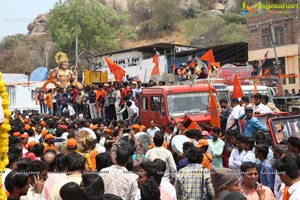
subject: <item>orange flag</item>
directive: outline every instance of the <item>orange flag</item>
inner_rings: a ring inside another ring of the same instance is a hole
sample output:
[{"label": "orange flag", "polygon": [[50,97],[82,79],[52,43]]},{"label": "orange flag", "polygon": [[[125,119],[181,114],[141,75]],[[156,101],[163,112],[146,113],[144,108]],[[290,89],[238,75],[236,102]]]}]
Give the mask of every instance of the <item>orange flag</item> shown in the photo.
[{"label": "orange flag", "polygon": [[185,114],[183,121],[182,120],[182,125],[184,128],[185,129],[200,129],[200,128],[197,123],[191,120],[190,117],[189,117],[186,115]]},{"label": "orange flag", "polygon": [[257,92],[257,89],[256,82],[254,82],[254,89],[252,99],[252,108],[253,108],[255,103],[254,102],[254,96]]},{"label": "orange flag", "polygon": [[213,50],[211,49],[210,48],[207,52],[200,57],[200,60],[206,60],[208,63],[208,71],[211,70],[211,62],[215,62],[214,53],[213,55]]},{"label": "orange flag", "polygon": [[139,75],[137,74],[135,81],[137,82],[140,81]]},{"label": "orange flag", "polygon": [[239,98],[244,96],[243,91],[241,87],[241,85],[237,74],[235,74],[234,79],[234,83],[233,92],[232,96],[235,98]]},{"label": "orange flag", "polygon": [[195,64],[196,65],[194,60],[191,60],[189,64],[189,67],[194,68],[195,68]]},{"label": "orange flag", "polygon": [[153,57],[153,63],[155,64],[152,70],[151,75],[152,76],[161,74],[159,72],[159,67],[158,56],[158,52],[156,52]]},{"label": "orange flag", "polygon": [[106,56],[104,56],[105,61],[106,61],[111,72],[112,73],[113,73],[116,80],[117,81],[121,82],[123,78],[125,75],[125,71],[122,67],[115,63],[109,58]]},{"label": "orange flag", "polygon": [[175,74],[176,68],[176,64],[173,64],[172,67],[172,73]]},{"label": "orange flag", "polygon": [[217,104],[215,97],[214,97],[212,89],[210,84],[209,83],[210,97],[210,108],[211,116],[210,121],[212,126],[220,128],[220,117]]},{"label": "orange flag", "polygon": [[270,68],[267,68],[266,70],[265,68],[264,75],[268,75],[270,72]]}]

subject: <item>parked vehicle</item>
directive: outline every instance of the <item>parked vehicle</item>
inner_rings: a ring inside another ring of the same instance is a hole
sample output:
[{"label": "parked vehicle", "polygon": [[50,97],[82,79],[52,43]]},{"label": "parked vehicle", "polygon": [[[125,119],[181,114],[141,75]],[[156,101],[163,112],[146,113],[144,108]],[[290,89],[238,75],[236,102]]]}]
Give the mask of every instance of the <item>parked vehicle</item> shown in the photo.
[{"label": "parked vehicle", "polygon": [[270,133],[269,135],[270,135],[272,143],[275,145],[283,141],[288,139],[288,137],[293,136],[300,137],[300,115],[287,115],[283,116],[279,116],[273,117],[268,120],[268,125]]},{"label": "parked vehicle", "polygon": [[[143,88],[142,93],[140,97],[140,120],[143,125],[149,127],[151,118],[156,121],[157,125],[166,124],[172,121],[173,119],[177,122],[182,121],[185,115],[188,115],[191,120],[193,121],[202,123],[210,121],[210,114],[209,107],[210,109],[209,93],[209,84],[204,84],[202,85],[186,85],[164,86],[151,87],[147,88]],[[216,90],[213,88],[214,95],[218,103],[218,96],[217,98]]]}]

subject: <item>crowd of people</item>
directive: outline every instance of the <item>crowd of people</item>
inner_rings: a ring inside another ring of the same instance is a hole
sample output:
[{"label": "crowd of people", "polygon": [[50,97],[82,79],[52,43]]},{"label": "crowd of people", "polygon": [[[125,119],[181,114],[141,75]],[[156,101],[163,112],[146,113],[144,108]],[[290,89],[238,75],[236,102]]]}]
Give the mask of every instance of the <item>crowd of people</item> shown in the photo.
[{"label": "crowd of people", "polygon": [[[11,130],[9,134],[9,163],[2,177],[2,183],[6,190],[9,200],[25,199],[30,200],[48,199],[53,200],[81,200],[85,199],[90,200],[115,199],[136,200],[216,199],[225,200],[245,199],[254,200],[274,199],[281,200],[293,200],[300,199],[300,141],[299,137],[292,136],[274,146],[267,136],[266,117],[255,118],[253,114],[264,114],[279,112],[274,105],[270,104],[265,96],[258,94],[254,94],[254,105],[249,104],[249,100],[246,96],[240,99],[232,98],[229,103],[227,99],[221,99],[220,104],[222,108],[220,123],[222,127],[213,127],[208,123],[201,125],[200,129],[184,129],[177,123],[173,123],[157,126],[155,120],[151,120],[150,127],[146,127],[139,123],[138,96],[141,92],[142,84],[131,81],[127,83],[104,84],[89,86],[79,89],[74,86],[69,86],[65,89],[50,89],[46,92],[40,91],[37,95],[37,101],[40,105],[40,111],[28,110],[23,112],[15,111],[10,118]],[[177,135],[184,135],[190,139],[182,144],[183,154],[172,149],[172,139]],[[148,135],[150,143],[142,142],[139,137],[140,133]],[[156,83],[151,82],[150,86]]]}]

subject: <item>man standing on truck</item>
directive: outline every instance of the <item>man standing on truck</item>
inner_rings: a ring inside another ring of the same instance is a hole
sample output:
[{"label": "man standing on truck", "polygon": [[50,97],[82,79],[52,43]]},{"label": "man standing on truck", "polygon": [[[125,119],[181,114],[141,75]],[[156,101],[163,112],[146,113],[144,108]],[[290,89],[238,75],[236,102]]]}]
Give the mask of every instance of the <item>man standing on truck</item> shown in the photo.
[{"label": "man standing on truck", "polygon": [[219,101],[220,103],[220,105],[222,110],[220,116],[220,123],[221,127],[222,135],[225,135],[226,126],[227,122],[227,120],[229,116],[232,111],[232,109],[228,104],[228,103],[227,99],[223,98]]},{"label": "man standing on truck", "polygon": [[252,135],[252,134],[256,134],[260,131],[267,131],[267,130],[263,124],[255,118],[253,116],[253,108],[251,107],[246,107],[245,110],[245,124],[244,131],[243,135],[248,138],[253,136]]},{"label": "man standing on truck", "polygon": [[240,116],[244,115],[244,108],[240,106],[239,101],[237,98],[231,98],[231,103],[232,111],[228,118],[226,128],[227,131],[231,129],[232,130],[240,130],[239,120]]},{"label": "man standing on truck", "polygon": [[272,110],[272,112],[276,113],[281,112],[276,106],[274,103],[270,102],[269,103],[269,99],[268,95],[263,95],[261,101],[261,103],[265,105]]},{"label": "man standing on truck", "polygon": [[[261,103],[262,95],[263,94],[258,93],[254,95],[254,102],[255,104],[253,109],[254,113],[255,114],[264,114],[262,115],[272,114],[272,110],[265,105]],[[265,116],[261,116],[263,117],[258,117],[258,119],[266,128],[267,117]]]}]

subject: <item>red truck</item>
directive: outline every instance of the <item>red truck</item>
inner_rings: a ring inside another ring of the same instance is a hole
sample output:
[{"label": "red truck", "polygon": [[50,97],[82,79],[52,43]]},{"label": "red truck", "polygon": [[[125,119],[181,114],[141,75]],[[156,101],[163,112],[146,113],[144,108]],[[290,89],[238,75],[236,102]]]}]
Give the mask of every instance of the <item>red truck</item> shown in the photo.
[{"label": "red truck", "polygon": [[[142,93],[140,96],[140,119],[141,123],[149,128],[151,119],[155,120],[158,126],[162,124],[168,125],[167,124],[172,121],[172,117],[176,122],[182,121],[185,115],[188,115],[191,120],[197,122],[204,123],[210,121],[210,114],[209,109],[210,105],[209,94],[209,85],[207,84],[195,85],[185,85],[163,86],[151,87],[147,88],[143,88]],[[219,102],[215,89],[213,88],[213,92],[217,102]]]}]

